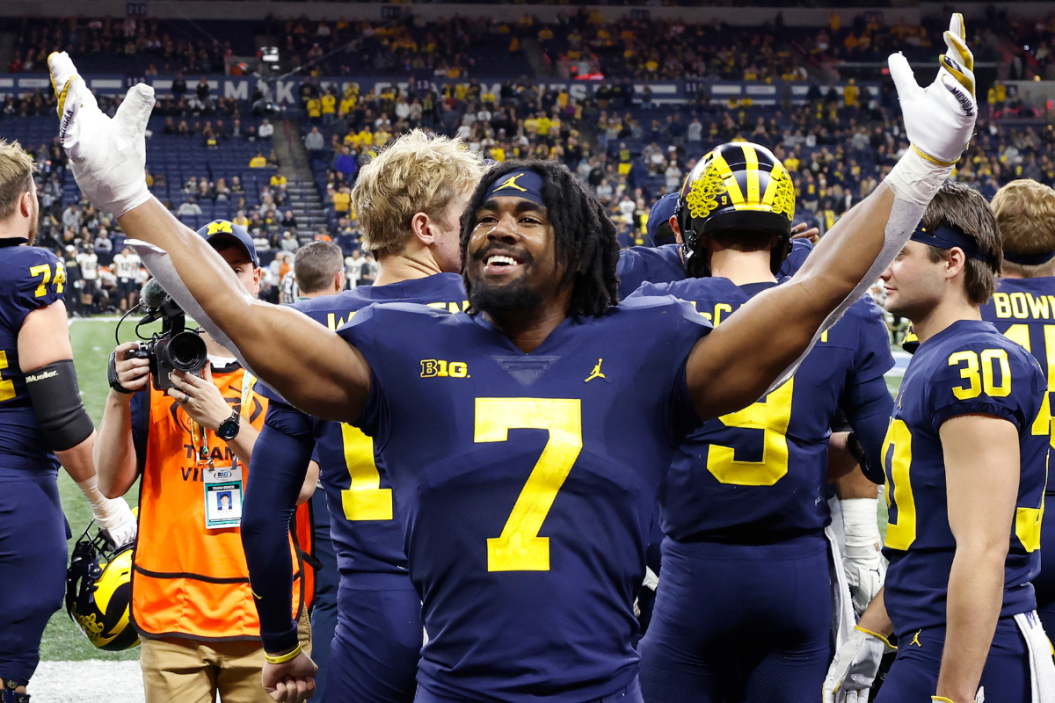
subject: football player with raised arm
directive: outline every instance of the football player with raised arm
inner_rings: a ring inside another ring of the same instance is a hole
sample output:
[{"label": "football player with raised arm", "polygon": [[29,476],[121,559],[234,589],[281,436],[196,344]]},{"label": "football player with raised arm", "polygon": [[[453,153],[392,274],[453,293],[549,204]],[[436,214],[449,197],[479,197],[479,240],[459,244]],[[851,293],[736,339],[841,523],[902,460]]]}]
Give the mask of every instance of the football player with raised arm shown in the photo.
[{"label": "football player with raised arm", "polygon": [[[828,669],[833,610],[826,526],[831,522],[827,503],[829,430],[837,410],[842,408],[878,475],[880,450],[893,403],[882,374],[894,365],[883,315],[870,297],[864,295],[821,337],[790,380],[749,407],[702,424],[679,448],[660,494],[663,568],[651,624],[640,645],[642,692],[647,703],[740,700],[769,703],[805,701],[815,697]],[[689,302],[719,330],[753,297],[778,286],[778,273],[789,250],[795,203],[794,188],[787,170],[768,149],[745,141],[721,145],[700,160],[683,186],[673,227],[680,243],[684,241],[689,278],[676,283],[645,284],[630,297],[670,295]],[[729,194],[726,199],[706,197],[715,191]]]},{"label": "football player with raised arm", "polygon": [[41,636],[51,615],[63,605],[69,531],[59,498],[57,474],[60,463],[84,493],[100,526],[118,547],[135,539],[137,521],[123,498],[107,499],[99,489],[92,454],[96,438],[94,426],[82,403],[74,367],[64,299],[66,280],[63,262],[46,249],[33,246],[38,230],[39,212],[32,157],[17,144],[0,140],[0,686],[2,703],[29,703],[26,687],[38,664]]},{"label": "football player with raised arm", "polygon": [[964,53],[944,61],[935,84],[918,87],[903,56],[890,58],[913,148],[902,158],[881,186],[837,223],[790,282],[756,296],[716,331],[688,304],[668,297],[617,303],[618,236],[602,208],[566,168],[551,162],[506,162],[484,175],[462,217],[461,254],[471,314],[451,314],[416,305],[374,305],[335,334],[295,310],[262,304],[245,297],[215,255],[160,204],[142,184],[143,129],[153,101],[150,87],[133,87],[113,121],[101,113],[67,56],[55,53],[49,60],[61,99],[62,139],[83,192],[118,218],[124,231],[167,252],[177,275],[163,283],[177,301],[202,307],[204,324],[224,330],[262,379],[294,405],[323,418],[354,423],[372,438],[385,461],[401,521],[411,578],[423,600],[422,615],[429,638],[419,663],[417,701],[640,701],[633,601],[644,574],[644,549],[660,484],[684,435],[705,421],[750,405],[792,372],[797,361],[898,253],[973,131],[976,109]]},{"label": "football player with raised arm", "polygon": [[[267,390],[262,391],[271,398],[267,418],[255,451],[262,468],[249,483],[242,526],[243,541],[260,616],[265,647],[271,659],[289,659],[264,666],[264,684],[277,700],[295,703],[310,690],[311,658],[297,651],[296,623],[291,620],[288,605],[292,584],[286,555],[275,547],[285,541],[289,517],[312,450],[317,452],[340,574],[337,630],[330,651],[324,700],[405,703],[413,700],[423,635],[420,597],[411,581],[390,480],[372,439],[350,424],[315,421]],[[362,230],[364,247],[376,254],[380,269],[375,285],[299,302],[293,306],[332,331],[340,327],[364,307],[381,302],[420,303],[445,312],[460,312],[467,303],[460,275],[459,218],[482,173],[481,163],[459,141],[414,131],[393,142],[361,171],[351,196]],[[296,270],[302,293],[315,287]]]},{"label": "football player with raised arm", "polygon": [[839,648],[825,684],[825,700],[865,700],[890,634],[898,635],[897,657],[878,694],[879,703],[926,700],[969,703],[977,699],[1019,703],[1049,699],[1043,685],[1055,685],[1055,663],[1038,617],[1032,580],[1040,569],[1040,540],[1050,432],[1047,421],[1038,425],[1048,387],[1038,363],[1028,352],[981,319],[980,306],[993,294],[1002,259],[996,221],[984,197],[965,185],[949,182],[941,187],[912,238],[882,275],[887,294],[886,309],[910,319],[920,343],[905,374],[882,451],[889,516],[884,552],[890,562],[884,588],[864,613],[851,640]]},{"label": "football player with raised arm", "polygon": [[[992,323],[996,329],[1032,353],[1044,372],[1049,392],[1037,422],[1046,427],[1051,418],[1050,394],[1055,388],[1055,303],[1055,291],[1055,189],[1029,179],[1019,179],[1006,184],[994,196],[991,203],[998,227],[1003,253],[1001,276],[995,294],[981,308],[982,319]],[[1042,562],[1041,573],[1034,581],[1038,614],[1047,633],[1055,633],[1055,561]],[[1055,554],[1055,521],[1049,519],[1042,524],[1041,551],[1047,548],[1049,554]],[[1055,485],[1046,488],[1046,498],[1055,495]]]}]

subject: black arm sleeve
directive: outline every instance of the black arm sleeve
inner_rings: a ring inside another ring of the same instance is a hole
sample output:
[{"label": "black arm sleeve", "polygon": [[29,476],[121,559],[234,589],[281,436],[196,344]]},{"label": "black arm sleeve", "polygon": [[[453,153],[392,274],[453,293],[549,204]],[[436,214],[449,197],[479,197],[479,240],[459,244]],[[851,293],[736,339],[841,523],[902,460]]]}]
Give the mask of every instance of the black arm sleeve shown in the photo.
[{"label": "black arm sleeve", "polygon": [[81,400],[75,368],[72,360],[61,360],[25,374],[27,388],[41,432],[49,448],[54,451],[64,451],[77,446],[92,434],[94,426]]},{"label": "black arm sleeve", "polygon": [[293,566],[288,545],[290,524],[315,444],[310,419],[290,406],[272,400],[269,406],[264,426],[254,447],[247,483],[241,526],[241,535],[253,593],[259,616],[261,637],[266,652],[282,652],[292,649],[298,645],[297,623],[291,617],[291,602],[293,590]]},{"label": "black arm sleeve", "polygon": [[875,483],[882,484],[885,480],[881,463],[882,446],[894,405],[893,400],[887,387],[884,378],[880,377],[851,387],[844,394],[841,405],[854,432],[863,447],[866,460],[861,467],[866,477]]}]

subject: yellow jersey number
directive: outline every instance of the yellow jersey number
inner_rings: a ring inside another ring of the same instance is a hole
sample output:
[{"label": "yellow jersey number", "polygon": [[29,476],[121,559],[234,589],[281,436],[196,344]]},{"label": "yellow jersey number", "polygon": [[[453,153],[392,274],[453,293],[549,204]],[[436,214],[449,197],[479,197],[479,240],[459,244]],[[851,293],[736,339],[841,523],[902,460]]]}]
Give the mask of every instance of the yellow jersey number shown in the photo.
[{"label": "yellow jersey number", "polygon": [[345,460],[351,479],[349,488],[341,491],[342,505],[345,518],[350,521],[393,520],[392,490],[388,488],[380,489],[380,475],[375,462],[373,440],[358,429],[348,424],[341,424]]},{"label": "yellow jersey number", "polygon": [[7,357],[7,352],[0,349],[0,403],[15,398],[16,394],[13,381],[3,378],[3,371],[9,367],[9,363]]},{"label": "yellow jersey number", "polygon": [[66,273],[62,262],[56,262],[54,280],[52,280],[52,272],[50,264],[43,264],[30,267],[29,271],[32,277],[36,277],[40,276],[42,280],[35,290],[34,297],[44,297],[47,292],[47,286],[50,282],[54,289],[54,293],[63,293],[66,280]]},{"label": "yellow jersey number", "polygon": [[718,418],[724,425],[739,428],[761,430],[762,450],[762,459],[758,461],[736,460],[736,448],[712,444],[708,450],[707,468],[719,482],[725,484],[755,486],[772,486],[788,473],[789,465],[789,454],[786,434],[790,423],[794,382],[793,377],[763,399],[739,411]]},{"label": "yellow jersey number", "polygon": [[475,408],[475,443],[508,441],[508,431],[512,429],[543,429],[549,432],[548,441],[518,497],[500,536],[487,539],[488,571],[548,571],[550,567],[549,537],[540,537],[539,533],[560,489],[570,472],[582,448],[581,405],[578,399],[504,398],[477,398]]},{"label": "yellow jersey number", "polygon": [[[883,469],[887,477],[885,494],[888,510],[893,505],[897,510],[897,519],[888,523],[885,546],[904,551],[910,548],[916,537],[916,508],[911,486],[912,438],[909,428],[902,420],[892,419],[883,443],[882,456]],[[951,366],[962,366],[959,373],[966,383],[953,389],[954,396],[961,400],[979,397],[983,392],[991,397],[1005,397],[1011,393],[1011,375],[1007,351],[1002,349],[989,349],[981,352],[963,351],[952,354],[947,362]],[[1016,507],[1015,533],[1028,553],[1034,551],[1040,546],[1040,533],[1044,510],[1044,490],[1039,508]],[[1050,411],[1046,400],[1031,428],[1034,435],[1048,435],[1050,443],[1055,446],[1050,430]],[[1015,325],[1005,335],[1028,349],[1028,329],[1011,331],[1026,325]],[[1000,385],[995,385],[995,365],[1000,365]],[[1048,415],[1047,425],[1040,421],[1047,409]],[[1046,342],[1053,338],[1045,331]]]}]

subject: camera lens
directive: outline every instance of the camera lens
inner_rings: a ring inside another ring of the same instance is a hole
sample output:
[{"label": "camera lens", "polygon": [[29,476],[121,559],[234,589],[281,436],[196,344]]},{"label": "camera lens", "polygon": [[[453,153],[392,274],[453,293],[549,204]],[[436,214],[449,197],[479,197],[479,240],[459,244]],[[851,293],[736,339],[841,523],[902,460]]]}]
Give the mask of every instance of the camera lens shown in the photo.
[{"label": "camera lens", "polygon": [[203,368],[207,360],[207,350],[204,342],[198,335],[191,332],[182,332],[172,337],[166,349],[170,364],[173,368],[187,372],[195,372]]}]

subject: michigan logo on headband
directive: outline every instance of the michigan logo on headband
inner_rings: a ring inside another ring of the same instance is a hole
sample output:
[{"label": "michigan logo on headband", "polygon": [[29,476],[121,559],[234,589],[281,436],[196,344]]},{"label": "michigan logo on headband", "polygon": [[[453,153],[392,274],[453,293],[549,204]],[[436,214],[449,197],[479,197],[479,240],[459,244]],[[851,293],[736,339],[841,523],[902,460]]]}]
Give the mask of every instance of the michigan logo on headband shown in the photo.
[{"label": "michigan logo on headband", "polygon": [[518,170],[501,177],[492,184],[487,193],[485,201],[495,197],[513,196],[523,198],[544,206],[545,204],[542,194],[544,180],[538,173],[528,170]]}]

